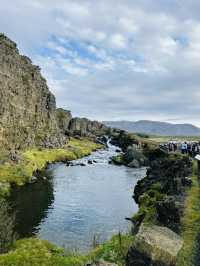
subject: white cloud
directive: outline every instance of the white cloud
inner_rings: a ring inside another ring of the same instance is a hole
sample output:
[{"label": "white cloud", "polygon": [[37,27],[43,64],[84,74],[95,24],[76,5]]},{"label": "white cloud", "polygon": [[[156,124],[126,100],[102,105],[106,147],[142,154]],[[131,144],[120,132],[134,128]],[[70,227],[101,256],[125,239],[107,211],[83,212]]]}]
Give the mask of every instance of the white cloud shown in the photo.
[{"label": "white cloud", "polygon": [[137,33],[139,30],[139,25],[136,24],[132,19],[125,17],[121,18],[120,18],[119,22],[121,26],[126,30],[124,31],[127,31],[131,33]]},{"label": "white cloud", "polygon": [[117,49],[121,49],[126,48],[126,39],[120,34],[113,34],[110,39],[110,43],[112,48]]},{"label": "white cloud", "polygon": [[96,37],[97,41],[101,41],[105,40],[106,36],[107,35],[103,32],[96,32]]},{"label": "white cloud", "polygon": [[159,42],[160,46],[161,52],[170,56],[174,56],[176,53],[178,48],[177,44],[172,38],[168,37],[166,38],[160,38]]},{"label": "white cloud", "polygon": [[22,0],[6,1],[0,0],[0,19],[1,31],[5,33],[19,44],[20,51],[30,56],[34,62],[40,65],[44,74],[57,98],[58,105],[71,109],[74,114],[102,119],[135,119],[143,118],[183,121],[183,107],[187,107],[187,116],[184,116],[186,122],[199,120],[200,107],[198,101],[200,78],[199,72],[200,64],[200,16],[199,12],[200,4],[197,0],[186,1],[181,5],[181,1],[126,0],[122,1],[108,0],[95,1],[69,0],[44,0],[28,1]]},{"label": "white cloud", "polygon": [[51,41],[47,43],[47,47],[55,51],[56,51],[62,55],[64,55],[68,52],[67,51],[63,46],[58,45],[54,42]]}]

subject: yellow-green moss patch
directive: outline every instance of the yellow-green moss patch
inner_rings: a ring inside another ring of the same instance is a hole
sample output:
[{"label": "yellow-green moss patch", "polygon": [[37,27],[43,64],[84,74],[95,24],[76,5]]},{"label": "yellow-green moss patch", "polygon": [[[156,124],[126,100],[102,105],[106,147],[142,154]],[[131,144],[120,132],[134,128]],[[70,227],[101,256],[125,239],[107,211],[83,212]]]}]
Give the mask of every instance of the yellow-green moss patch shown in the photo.
[{"label": "yellow-green moss patch", "polygon": [[10,188],[10,184],[23,185],[26,183],[36,170],[41,170],[49,163],[55,162],[57,161],[74,160],[90,154],[94,150],[102,147],[102,146],[89,140],[85,138],[81,139],[76,139],[72,138],[69,142],[64,148],[60,149],[37,149],[37,148],[25,151],[20,154],[21,159],[18,163],[14,163],[9,161],[4,163],[5,164],[0,165],[0,195],[4,195],[9,193]]},{"label": "yellow-green moss patch", "polygon": [[28,238],[30,239],[25,239],[17,241],[11,251],[5,254],[0,255],[0,265],[5,266],[36,266],[40,265],[47,266],[84,266],[89,259],[87,256],[82,256],[75,254],[70,254],[66,255],[63,249],[57,247],[50,243],[46,241],[35,238]]},{"label": "yellow-green moss patch", "polygon": [[81,255],[75,252],[67,252],[62,249],[55,246],[47,241],[36,238],[29,238],[16,241],[14,245],[11,250],[7,253],[0,255],[0,266],[36,266],[40,265],[47,266],[84,266],[88,263],[97,262],[103,260],[115,263],[120,266],[125,265],[125,259],[129,248],[133,242],[133,238],[130,234],[124,235],[119,234],[114,236],[108,241],[101,245],[97,247],[87,255]]}]

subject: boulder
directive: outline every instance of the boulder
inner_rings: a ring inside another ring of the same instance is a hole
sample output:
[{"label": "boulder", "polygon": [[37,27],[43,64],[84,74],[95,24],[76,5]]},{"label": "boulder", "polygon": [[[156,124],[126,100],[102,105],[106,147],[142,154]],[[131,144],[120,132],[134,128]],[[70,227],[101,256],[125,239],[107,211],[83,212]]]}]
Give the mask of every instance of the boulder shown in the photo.
[{"label": "boulder", "polygon": [[180,222],[183,206],[180,205],[180,202],[176,201],[175,197],[171,196],[165,196],[163,200],[156,203],[157,216],[157,220],[163,225],[175,231],[177,231],[179,230]]},{"label": "boulder", "polygon": [[126,262],[126,266],[152,266],[152,262],[150,258],[144,253],[140,251],[138,251],[135,247],[131,247],[129,250],[128,254],[127,255]]},{"label": "boulder", "polygon": [[137,167],[144,166],[145,164],[146,159],[142,152],[139,150],[135,149],[135,147],[131,146],[130,145],[124,155],[124,160],[127,166],[128,165],[130,167]]},{"label": "boulder", "polygon": [[123,152],[127,152],[126,151],[129,146],[136,145],[136,147],[139,143],[139,139],[135,134],[126,132],[127,131],[117,129],[113,129],[110,133],[111,137],[112,137],[111,144],[121,147]]},{"label": "boulder", "polygon": [[154,225],[148,225],[142,224],[138,233],[137,233],[133,247],[129,251],[127,257],[127,266],[143,265],[148,266],[176,266],[176,260],[177,256],[183,245],[183,241],[179,235],[175,233],[171,230],[166,227],[162,227]]},{"label": "boulder", "polygon": [[114,156],[110,159],[112,159],[112,163],[116,164],[117,165],[123,165],[124,163],[124,161],[123,154],[118,154],[120,155]]},{"label": "boulder", "polygon": [[140,162],[137,160],[135,159],[127,165],[128,167],[135,168],[139,168],[140,166]]}]

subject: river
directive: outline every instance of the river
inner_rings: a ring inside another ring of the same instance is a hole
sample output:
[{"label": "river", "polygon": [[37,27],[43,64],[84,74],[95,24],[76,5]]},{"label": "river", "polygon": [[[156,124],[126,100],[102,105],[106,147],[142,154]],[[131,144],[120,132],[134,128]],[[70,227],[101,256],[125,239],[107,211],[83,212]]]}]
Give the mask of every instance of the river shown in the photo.
[{"label": "river", "polygon": [[[50,165],[41,175],[40,180],[36,183],[27,185],[19,189],[15,190],[10,201],[16,212],[16,229],[20,237],[26,237],[34,235],[52,242],[67,249],[77,249],[84,252],[90,249],[95,235],[96,240],[101,242],[109,238],[120,231],[125,232],[129,230],[130,224],[124,217],[131,217],[139,209],[132,198],[134,187],[139,179],[143,178],[146,172],[145,168],[139,169],[133,169],[122,166],[116,166],[108,163],[110,157],[116,154],[116,147],[109,145],[108,149],[94,152],[89,156],[73,162],[73,166],[68,166],[63,163],[58,163]],[[88,160],[95,161],[93,164],[88,164]]]}]

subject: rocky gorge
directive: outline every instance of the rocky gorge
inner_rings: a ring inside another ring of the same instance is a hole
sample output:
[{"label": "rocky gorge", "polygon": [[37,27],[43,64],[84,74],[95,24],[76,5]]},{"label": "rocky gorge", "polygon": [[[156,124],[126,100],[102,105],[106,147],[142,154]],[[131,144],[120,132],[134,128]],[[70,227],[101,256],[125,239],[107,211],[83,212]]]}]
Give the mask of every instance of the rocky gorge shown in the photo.
[{"label": "rocky gorge", "polygon": [[[196,261],[197,256],[200,218],[200,194],[197,163],[187,156],[176,153],[170,154],[160,150],[157,144],[143,137],[117,129],[111,129],[97,121],[91,121],[86,118],[73,118],[70,111],[56,107],[56,101],[54,96],[50,91],[45,80],[40,73],[40,68],[33,65],[30,59],[20,54],[15,43],[1,33],[0,38],[0,148],[1,152],[0,163],[0,186],[1,206],[5,206],[4,201],[12,192],[13,187],[21,187],[37,180],[37,174],[49,164],[56,162],[68,162],[88,155],[93,151],[104,147],[97,142],[105,143],[109,137],[111,143],[119,147],[118,155],[112,158],[112,163],[133,168],[147,167],[147,175],[139,181],[135,187],[133,197],[139,207],[138,213],[128,219],[132,225],[131,233],[123,235],[120,233],[102,245],[97,245],[88,255],[70,254],[48,242],[35,238],[21,239],[17,241],[10,233],[12,226],[11,218],[6,215],[10,212],[3,207],[0,214],[5,221],[5,228],[0,229],[1,250],[0,265],[42,265],[79,266],[94,265],[161,266],[181,266],[200,265]],[[3,243],[3,235],[9,244]]]},{"label": "rocky gorge", "polygon": [[0,130],[0,148],[11,149],[20,149],[28,147],[40,146],[48,148],[61,147],[65,144],[68,133],[75,134],[84,135],[84,136],[97,133],[99,131],[104,132],[108,128],[99,122],[93,122],[83,118],[72,118],[71,112],[60,109],[56,109],[56,101],[54,96],[50,91],[45,80],[40,73],[40,68],[32,64],[31,60],[27,57],[19,54],[16,44],[4,35],[1,33],[0,38],[0,121],[1,125]]},{"label": "rocky gorge", "polygon": [[197,162],[188,156],[178,153],[169,153],[161,149],[154,143],[145,138],[141,138],[136,134],[132,134],[122,130],[116,129],[112,131],[112,142],[121,147],[124,152],[112,158],[114,164],[137,168],[143,166],[147,166],[147,173],[145,177],[139,181],[135,187],[133,197],[140,207],[138,213],[129,219],[132,223],[132,234],[134,238],[133,242],[127,254],[126,261],[126,265],[131,266],[137,265],[140,266],[151,266],[200,265],[197,258],[198,246],[199,225],[200,220],[199,211],[200,210],[198,172]]}]

